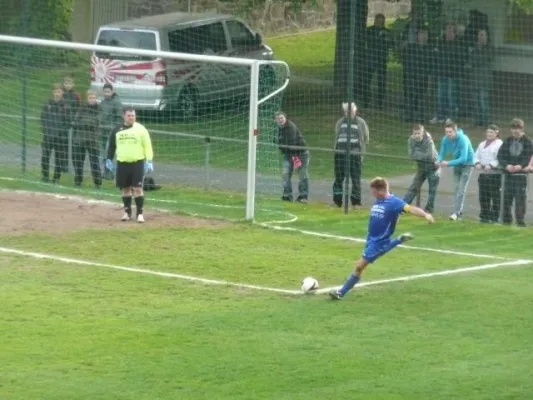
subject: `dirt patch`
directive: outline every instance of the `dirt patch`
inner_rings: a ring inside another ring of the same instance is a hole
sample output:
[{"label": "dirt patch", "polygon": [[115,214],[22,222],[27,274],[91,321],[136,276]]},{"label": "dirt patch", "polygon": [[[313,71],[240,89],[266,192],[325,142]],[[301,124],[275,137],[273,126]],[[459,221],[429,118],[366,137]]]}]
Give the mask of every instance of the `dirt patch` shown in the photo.
[{"label": "dirt patch", "polygon": [[122,228],[133,229],[168,227],[206,228],[217,228],[230,225],[229,223],[221,221],[202,219],[178,215],[161,211],[151,211],[149,203],[144,214],[146,221],[143,225],[132,221],[128,222],[119,221],[123,213],[122,207],[116,203],[86,199],[81,197],[22,192],[0,192],[0,234],[22,234],[34,232],[53,233],[60,233],[84,230],[89,228],[96,229]]}]

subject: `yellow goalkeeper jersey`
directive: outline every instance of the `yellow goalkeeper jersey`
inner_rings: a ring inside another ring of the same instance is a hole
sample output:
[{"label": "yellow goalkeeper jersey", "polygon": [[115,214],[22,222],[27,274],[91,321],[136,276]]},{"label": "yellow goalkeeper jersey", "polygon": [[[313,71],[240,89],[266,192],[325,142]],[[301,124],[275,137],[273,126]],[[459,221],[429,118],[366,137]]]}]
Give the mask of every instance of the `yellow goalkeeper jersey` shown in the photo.
[{"label": "yellow goalkeeper jersey", "polygon": [[136,122],[130,126],[123,125],[116,129],[110,136],[108,150],[107,158],[112,160],[116,154],[117,162],[134,162],[142,160],[151,161],[153,160],[153,150],[150,135],[146,128],[141,124]]}]

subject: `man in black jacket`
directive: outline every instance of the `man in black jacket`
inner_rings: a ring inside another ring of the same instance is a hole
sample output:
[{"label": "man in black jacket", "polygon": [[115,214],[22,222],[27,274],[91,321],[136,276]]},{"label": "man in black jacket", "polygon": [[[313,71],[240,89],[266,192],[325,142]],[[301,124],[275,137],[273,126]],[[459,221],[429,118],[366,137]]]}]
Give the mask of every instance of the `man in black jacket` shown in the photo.
[{"label": "man in black jacket", "polygon": [[377,90],[376,95],[376,106],[382,109],[386,94],[387,70],[388,53],[391,46],[391,33],[385,26],[385,16],[382,14],[377,14],[374,21],[374,25],[367,28],[365,34],[367,55],[366,58],[366,66],[367,70],[363,93],[365,105],[368,105],[370,100],[371,84],[372,79],[375,73],[376,75]]},{"label": "man in black jacket", "polygon": [[407,122],[416,122],[421,123],[424,119],[424,100],[427,93],[429,77],[434,60],[435,54],[434,50],[428,43],[428,31],[424,28],[420,28],[417,33],[417,39],[416,43],[411,43],[406,45],[403,55],[404,80],[405,108],[405,118]]},{"label": "man in black jacket", "polygon": [[71,120],[71,111],[68,105],[63,99],[63,91],[60,84],[54,84],[53,89],[52,98],[45,103],[42,109],[40,120],[42,132],[42,149],[41,166],[42,182],[49,182],[50,158],[53,150],[55,161],[53,180],[54,183],[58,183],[68,158],[68,132]]},{"label": "man in black jacket", "polygon": [[286,114],[282,112],[275,113],[275,120],[278,126],[278,133],[276,141],[282,154],[283,158],[282,176],[283,180],[283,190],[282,201],[293,201],[293,192],[291,179],[294,171],[298,169],[299,179],[299,183],[298,188],[299,194],[296,201],[306,203],[308,199],[309,183],[309,179],[308,170],[310,157],[309,152],[306,147],[306,143],[301,132],[293,122],[287,119]]},{"label": "man in black jacket", "polygon": [[458,100],[460,79],[464,73],[467,59],[467,49],[463,41],[457,38],[455,24],[448,24],[442,39],[439,42],[436,48],[436,58],[435,67],[437,78],[437,116],[430,122],[435,123],[442,123],[447,119],[456,120],[458,115]]},{"label": "man in black jacket", "polygon": [[507,138],[499,149],[498,156],[498,162],[505,172],[504,196],[503,209],[503,224],[512,224],[512,218],[511,207],[514,199],[515,207],[515,214],[516,222],[519,227],[524,227],[527,201],[527,177],[528,165],[533,155],[533,142],[524,134],[524,122],[520,119],[513,119],[511,123],[511,136]]}]

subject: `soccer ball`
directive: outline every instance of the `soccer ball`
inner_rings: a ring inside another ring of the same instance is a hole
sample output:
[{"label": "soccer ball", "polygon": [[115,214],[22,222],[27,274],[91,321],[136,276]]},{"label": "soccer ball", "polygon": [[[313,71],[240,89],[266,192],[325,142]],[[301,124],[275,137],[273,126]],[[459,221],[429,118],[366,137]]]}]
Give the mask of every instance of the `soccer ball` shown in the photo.
[{"label": "soccer ball", "polygon": [[301,289],[303,293],[306,293],[311,292],[319,288],[319,284],[317,280],[315,278],[311,277],[307,277],[302,280],[302,284]]}]

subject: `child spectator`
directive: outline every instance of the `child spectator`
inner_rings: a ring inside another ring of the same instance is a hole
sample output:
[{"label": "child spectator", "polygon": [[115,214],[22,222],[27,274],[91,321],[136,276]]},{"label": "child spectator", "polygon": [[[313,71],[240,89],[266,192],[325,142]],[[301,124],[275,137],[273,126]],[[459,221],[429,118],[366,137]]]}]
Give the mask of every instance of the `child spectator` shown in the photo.
[{"label": "child spectator", "polygon": [[100,143],[99,132],[99,118],[100,110],[97,101],[96,93],[92,91],[87,91],[87,103],[83,104],[79,109],[74,120],[73,129],[73,161],[75,173],[74,181],[76,186],[80,186],[83,180],[83,169],[87,152],[88,154],[93,181],[96,187],[100,188],[102,184],[99,154]]},{"label": "child spectator", "polygon": [[[63,98],[66,103],[70,109],[72,118],[75,116],[78,110],[82,103],[81,97],[74,89],[75,85],[73,76],[71,75],[64,76],[62,90],[63,88]],[[67,145],[67,156],[64,163],[63,172],[67,173],[69,168],[68,149],[68,143]],[[74,122],[71,119],[70,123]],[[69,132],[72,133],[72,131]]]},{"label": "child spectator", "polygon": [[122,124],[123,120],[123,107],[119,97],[114,91],[113,87],[110,83],[106,83],[103,87],[104,98],[100,104],[100,118],[101,140],[102,162],[105,173],[105,178],[111,180],[113,179],[113,173],[105,168],[105,155],[107,151],[107,145],[109,137],[115,127]]},{"label": "child spectator", "polygon": [[470,80],[472,84],[475,114],[473,124],[480,126],[486,126],[489,122],[490,117],[489,112],[489,90],[492,78],[492,62],[494,54],[492,48],[488,43],[488,35],[486,30],[479,30],[477,37],[477,41],[475,45],[469,49],[469,62],[468,66],[471,71],[471,78]]},{"label": "child spectator", "polygon": [[52,152],[54,152],[54,166],[53,183],[58,183],[64,168],[65,163],[68,157],[68,130],[70,125],[71,113],[67,103],[63,99],[63,92],[60,83],[53,86],[52,98],[46,102],[43,106],[40,119],[41,123],[42,136],[42,147],[41,170],[43,182],[49,182],[50,157]]},{"label": "child spectator", "polygon": [[278,133],[276,141],[283,156],[283,169],[282,173],[283,183],[283,190],[282,201],[293,201],[293,191],[291,179],[294,171],[298,169],[299,177],[299,184],[298,186],[299,194],[296,201],[303,203],[308,202],[309,180],[308,170],[310,157],[309,152],[306,148],[306,143],[302,134],[294,122],[290,121],[282,111],[275,114],[275,120],[278,126]]},{"label": "child spectator", "polygon": [[419,192],[423,184],[427,178],[429,187],[428,200],[425,209],[426,212],[433,213],[434,209],[437,190],[440,179],[440,168],[435,164],[437,157],[437,152],[431,136],[425,129],[423,125],[418,124],[413,127],[412,133],[408,140],[408,156],[417,163],[417,170],[412,183],[404,197],[406,203],[411,204],[414,199]]},{"label": "child spectator", "polygon": [[480,143],[475,153],[474,158],[475,168],[481,171],[478,180],[479,187],[478,191],[480,206],[480,222],[485,223],[493,223],[498,222],[500,211],[500,199],[501,175],[498,169],[498,152],[503,142],[499,137],[499,128],[495,125],[489,125],[486,131],[486,140]]},{"label": "child spectator", "polygon": [[529,138],[525,135],[524,128],[524,122],[520,119],[513,119],[511,123],[511,136],[506,139],[500,148],[498,154],[498,159],[499,163],[504,170],[505,183],[503,188],[504,192],[503,217],[502,223],[508,225],[512,223],[512,219],[511,207],[514,200],[516,224],[520,227],[526,227],[525,220],[527,197],[527,177],[524,172],[528,172],[530,160],[533,156],[533,144]]}]

